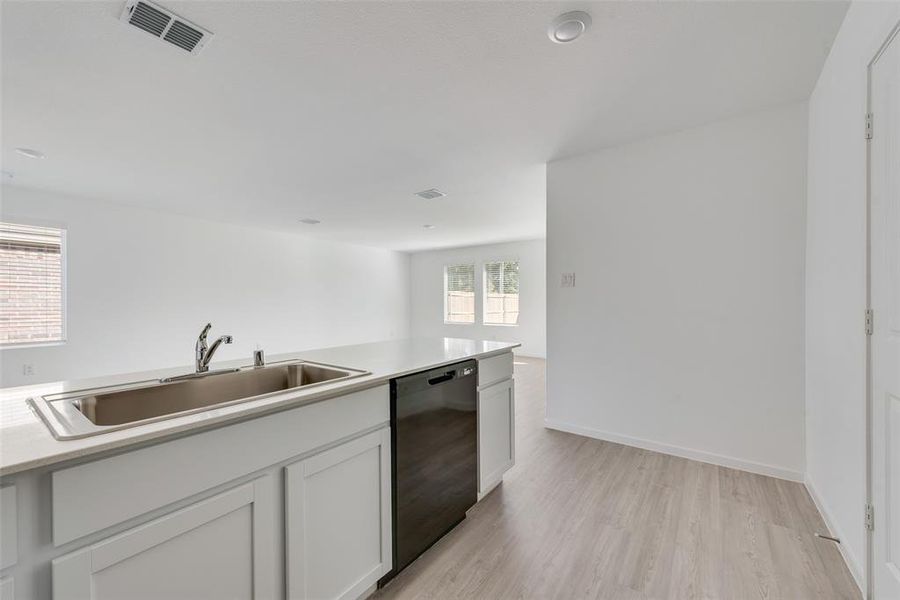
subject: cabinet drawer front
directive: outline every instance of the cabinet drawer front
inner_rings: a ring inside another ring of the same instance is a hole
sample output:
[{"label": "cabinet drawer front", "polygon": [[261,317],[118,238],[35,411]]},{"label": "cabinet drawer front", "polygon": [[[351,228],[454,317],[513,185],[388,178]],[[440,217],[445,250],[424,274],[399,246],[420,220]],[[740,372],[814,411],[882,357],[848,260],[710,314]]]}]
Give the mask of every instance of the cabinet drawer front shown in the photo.
[{"label": "cabinet drawer front", "polygon": [[275,502],[272,477],[265,476],[55,560],[51,563],[54,600],[116,600],[122,598],[191,598],[196,600],[235,597],[267,599],[275,596],[277,586],[276,551],[277,537],[274,526]]},{"label": "cabinet drawer front", "polygon": [[513,355],[511,351],[503,354],[478,360],[478,383],[479,387],[488,386],[513,376]]},{"label": "cabinet drawer front", "polygon": [[57,546],[158,509],[227,482],[385,423],[389,420],[389,387],[384,385],[242,422],[62,470],[52,473],[52,507],[53,543]]}]

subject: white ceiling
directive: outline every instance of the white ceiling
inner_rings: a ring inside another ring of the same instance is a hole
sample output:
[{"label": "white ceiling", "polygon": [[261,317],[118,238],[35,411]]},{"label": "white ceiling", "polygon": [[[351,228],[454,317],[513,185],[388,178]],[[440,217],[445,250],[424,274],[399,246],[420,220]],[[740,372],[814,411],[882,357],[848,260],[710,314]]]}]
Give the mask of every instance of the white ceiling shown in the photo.
[{"label": "white ceiling", "polygon": [[[161,1],[164,6],[214,32],[216,37],[198,56],[191,56],[117,20],[124,2],[46,2],[2,1],[2,168],[15,173],[13,183],[216,219],[289,230],[330,239],[405,250],[543,237],[545,219],[545,163],[549,160],[808,97],[847,6],[844,2],[398,2]],[[573,9],[585,9],[593,15],[593,29],[572,45],[551,44],[545,30],[556,14]],[[412,194],[434,186],[448,193],[447,197],[425,202]],[[41,149],[48,158],[34,161],[12,153],[19,146]],[[296,223],[301,216],[323,220],[317,227]]]}]

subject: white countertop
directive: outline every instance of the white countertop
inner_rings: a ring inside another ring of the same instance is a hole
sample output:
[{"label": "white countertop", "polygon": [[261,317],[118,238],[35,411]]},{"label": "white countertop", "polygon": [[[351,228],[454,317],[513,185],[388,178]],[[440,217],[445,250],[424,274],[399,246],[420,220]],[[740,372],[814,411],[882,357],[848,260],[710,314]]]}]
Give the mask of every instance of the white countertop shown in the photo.
[{"label": "white countertop", "polygon": [[[218,408],[80,439],[60,441],[54,438],[45,424],[27,405],[26,398],[173,376],[191,372],[191,366],[89,379],[75,380],[0,389],[0,476],[74,459],[228,423],[337,396],[383,383],[396,377],[471,358],[480,358],[509,351],[520,344],[453,338],[422,338],[379,342],[306,351],[267,357],[269,362],[298,359],[369,371],[370,375],[319,386],[309,390],[295,389],[256,400]],[[246,360],[214,363],[211,368],[246,366]]]}]

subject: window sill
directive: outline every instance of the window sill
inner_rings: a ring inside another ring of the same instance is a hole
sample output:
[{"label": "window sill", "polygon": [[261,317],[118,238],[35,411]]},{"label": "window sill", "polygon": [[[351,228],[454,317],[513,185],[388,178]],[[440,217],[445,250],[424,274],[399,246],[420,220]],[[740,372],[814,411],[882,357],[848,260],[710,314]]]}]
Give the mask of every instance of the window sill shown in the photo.
[{"label": "window sill", "polygon": [[512,328],[517,327],[520,325],[518,323],[514,324],[498,323],[483,323],[484,326],[491,327],[501,327]]},{"label": "window sill", "polygon": [[444,321],[444,325],[455,325],[468,326],[475,325],[475,322],[450,322]]},{"label": "window sill", "polygon": [[33,348],[61,346],[65,346],[68,340],[59,340],[57,341],[35,342],[18,342],[0,344],[0,351]]}]

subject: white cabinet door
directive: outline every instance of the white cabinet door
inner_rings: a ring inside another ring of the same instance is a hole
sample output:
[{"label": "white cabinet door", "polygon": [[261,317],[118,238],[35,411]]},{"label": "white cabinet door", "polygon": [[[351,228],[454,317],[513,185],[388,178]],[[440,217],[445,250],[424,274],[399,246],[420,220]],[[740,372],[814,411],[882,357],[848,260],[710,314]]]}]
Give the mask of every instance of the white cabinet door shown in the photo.
[{"label": "white cabinet door", "polygon": [[515,425],[514,386],[512,378],[478,390],[478,451],[479,499],[500,483],[505,472],[514,465],[515,449]]},{"label": "white cabinet door", "polygon": [[265,476],[55,560],[52,570],[54,600],[158,600],[162,598],[199,600],[244,599],[268,600],[276,597],[277,571],[275,562],[277,537],[274,528],[275,501],[272,478]]},{"label": "white cabinet door", "polygon": [[287,586],[289,599],[329,600],[334,599],[356,599],[392,568],[391,525],[390,428],[383,428],[286,467],[285,494]]}]

